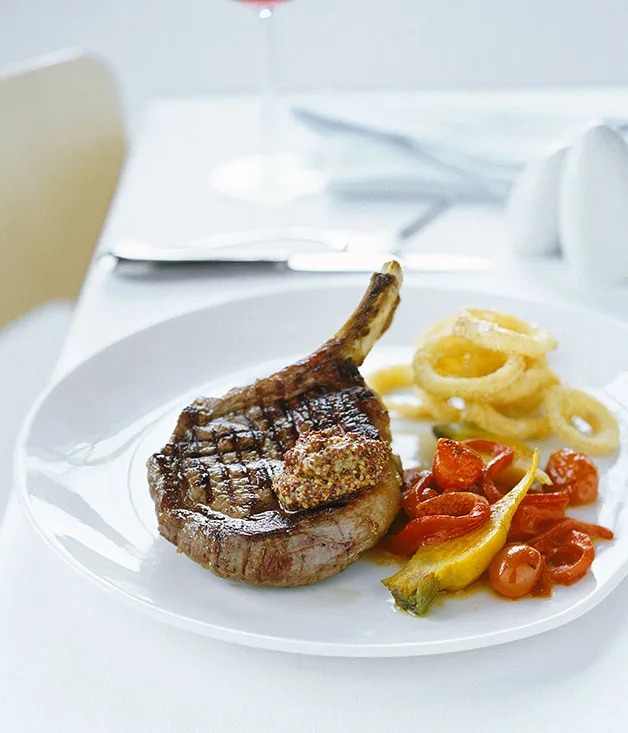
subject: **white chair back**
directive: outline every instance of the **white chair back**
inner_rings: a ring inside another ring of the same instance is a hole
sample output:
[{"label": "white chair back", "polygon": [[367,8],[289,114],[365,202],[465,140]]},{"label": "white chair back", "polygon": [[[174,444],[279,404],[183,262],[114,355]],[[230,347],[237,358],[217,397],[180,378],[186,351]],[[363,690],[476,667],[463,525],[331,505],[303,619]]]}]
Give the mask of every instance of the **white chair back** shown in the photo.
[{"label": "white chair back", "polygon": [[57,298],[72,298],[77,295],[114,192],[125,153],[122,113],[115,79],[103,61],[80,53],[71,52],[38,59],[0,75],[0,327],[38,304]]}]

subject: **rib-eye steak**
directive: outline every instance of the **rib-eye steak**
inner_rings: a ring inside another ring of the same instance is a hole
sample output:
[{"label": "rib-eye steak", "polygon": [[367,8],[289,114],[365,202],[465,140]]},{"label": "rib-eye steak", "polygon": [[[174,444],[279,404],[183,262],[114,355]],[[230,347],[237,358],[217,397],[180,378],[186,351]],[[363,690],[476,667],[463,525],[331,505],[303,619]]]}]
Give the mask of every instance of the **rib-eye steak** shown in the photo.
[{"label": "rib-eye steak", "polygon": [[347,567],[384,535],[399,510],[401,478],[390,448],[389,416],[357,371],[375,342],[389,327],[398,303],[402,272],[395,261],[373,276],[367,291],[355,312],[337,334],[310,356],[254,384],[231,390],[222,398],[200,398],[183,410],[169,443],[148,460],[148,477],[161,534],[194,560],[222,577],[257,585],[300,586],[333,576]]}]

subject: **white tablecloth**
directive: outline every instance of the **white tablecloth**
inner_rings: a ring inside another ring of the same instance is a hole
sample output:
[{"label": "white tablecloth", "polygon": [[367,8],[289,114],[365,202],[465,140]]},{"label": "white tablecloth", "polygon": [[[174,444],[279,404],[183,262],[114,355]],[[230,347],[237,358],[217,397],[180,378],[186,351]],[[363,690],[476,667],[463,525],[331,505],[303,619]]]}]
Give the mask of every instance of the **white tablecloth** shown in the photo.
[{"label": "white tablecloth", "polygon": [[[624,730],[628,716],[628,698],[625,693],[628,664],[628,583],[624,582],[606,601],[579,621],[544,635],[495,648],[434,657],[385,660],[318,658],[249,649],[194,636],[148,619],[120,605],[68,567],[41,542],[13,497],[0,530],[0,731],[15,732],[212,731],[381,731],[393,727],[435,731],[524,732],[534,731]],[[227,228],[234,204],[216,203],[206,187],[206,173],[218,158],[237,152],[238,141],[250,134],[250,108],[245,101],[168,101],[153,106],[123,180],[101,246],[125,235],[160,241],[199,235],[221,216]],[[64,372],[102,346],[161,318],[259,289],[280,287],[286,280],[314,278],[268,271],[189,269],[153,272],[115,271],[107,258],[94,261],[76,312],[74,325],[58,371]],[[590,292],[573,285],[557,263],[540,268],[530,266],[495,276],[437,276],[427,281],[527,294],[532,297],[579,300],[625,318],[628,314],[628,294],[621,291]],[[491,209],[456,209],[419,239],[420,248],[497,252],[504,248],[505,237],[497,213]],[[406,216],[407,210],[391,204],[380,217]]]}]

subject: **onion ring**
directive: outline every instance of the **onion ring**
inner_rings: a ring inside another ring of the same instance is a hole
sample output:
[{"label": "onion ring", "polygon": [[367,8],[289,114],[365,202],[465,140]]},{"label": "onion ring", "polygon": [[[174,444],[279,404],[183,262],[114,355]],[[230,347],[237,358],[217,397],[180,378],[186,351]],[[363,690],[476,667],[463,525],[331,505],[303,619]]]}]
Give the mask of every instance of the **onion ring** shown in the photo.
[{"label": "onion ring", "polygon": [[537,412],[544,405],[544,391],[539,391],[528,396],[507,404],[501,404],[501,399],[497,398],[493,400],[493,404],[497,405],[504,414],[510,417],[523,414],[528,414]]},{"label": "onion ring", "polygon": [[415,403],[404,401],[399,401],[388,398],[380,398],[387,411],[396,413],[403,418],[410,420],[428,420],[435,419],[431,411],[422,403]]},{"label": "onion ring", "polygon": [[442,422],[454,422],[460,420],[460,411],[448,403],[447,400],[436,397],[414,386],[413,389],[419,400],[418,402],[411,402],[404,398],[394,399],[383,395],[395,390],[412,386],[412,366],[403,364],[396,364],[384,367],[374,372],[367,378],[367,382],[371,389],[379,395],[382,402],[387,410],[394,412],[407,419],[427,419]]},{"label": "onion ring", "polygon": [[[607,455],[613,452],[619,446],[619,428],[615,418],[608,408],[592,396],[577,389],[556,385],[547,391],[545,399],[545,405],[550,426],[553,432],[560,438],[578,450],[594,455]],[[572,418],[577,416],[587,422],[591,427],[593,434],[589,436],[582,433],[572,424]]]},{"label": "onion ring", "polygon": [[430,419],[442,422],[452,422],[460,419],[460,411],[448,403],[447,400],[436,397],[414,386],[413,389],[419,400],[418,402],[411,402],[403,398],[395,399],[384,396],[388,392],[412,386],[412,366],[403,364],[396,364],[381,368],[369,375],[367,382],[371,389],[379,395],[382,402],[387,410],[394,412],[407,419]]},{"label": "onion ring", "polygon": [[449,422],[456,422],[460,420],[461,414],[460,410],[450,405],[448,401],[429,394],[420,389],[415,387],[414,390],[419,400],[418,402],[412,402],[394,399],[387,397],[382,397],[381,400],[388,411],[395,412],[404,418],[412,420],[415,419],[425,419],[448,423]]},{"label": "onion ring", "polygon": [[510,417],[505,415],[492,405],[475,401],[467,403],[463,411],[463,419],[476,425],[484,430],[508,437],[518,438],[522,440],[531,439],[542,439],[549,436],[550,430],[550,424],[548,418],[544,416],[532,416]]},{"label": "onion ring", "polygon": [[440,398],[428,393],[420,388],[414,387],[415,394],[419,397],[426,410],[430,412],[431,418],[439,422],[458,422],[461,418],[461,411],[449,403],[446,399]]},{"label": "onion ring", "polygon": [[490,399],[495,395],[507,390],[513,382],[521,378],[525,369],[525,360],[522,356],[514,354],[506,355],[504,364],[491,373],[484,376],[472,377],[443,376],[435,370],[435,364],[444,356],[459,353],[464,341],[456,336],[445,336],[425,344],[417,350],[413,362],[414,378],[416,384],[431,394],[444,398],[459,397],[466,399]]},{"label": "onion ring", "polygon": [[452,348],[446,355],[442,355],[434,363],[435,370],[441,375],[468,378],[475,378],[485,376],[494,372],[504,365],[506,358],[504,354],[477,346],[461,339],[459,345]]},{"label": "onion ring", "polygon": [[[543,400],[542,391],[547,387],[559,382],[558,378],[550,369],[545,357],[530,361],[522,377],[511,385],[502,393],[493,397],[491,401],[498,405],[509,405],[513,403],[523,403],[517,406],[523,412],[529,412],[540,407]],[[529,401],[527,407],[525,401],[529,398],[537,398]]]},{"label": "onion ring", "polygon": [[412,386],[413,375],[411,366],[404,364],[394,364],[379,369],[371,373],[366,379],[367,385],[375,392],[380,395],[383,395],[394,390]]},{"label": "onion ring", "polygon": [[543,356],[557,347],[557,341],[548,331],[531,325],[522,320],[510,315],[484,309],[469,308],[460,312],[453,326],[453,333],[472,342],[489,349],[535,358]]}]

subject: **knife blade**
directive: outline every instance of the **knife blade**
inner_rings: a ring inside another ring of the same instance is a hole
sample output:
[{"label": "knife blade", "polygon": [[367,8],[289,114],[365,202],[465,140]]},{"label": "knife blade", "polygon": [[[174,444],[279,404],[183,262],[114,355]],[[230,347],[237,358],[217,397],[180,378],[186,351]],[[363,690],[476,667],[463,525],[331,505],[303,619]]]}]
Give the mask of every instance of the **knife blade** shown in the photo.
[{"label": "knife blade", "polygon": [[[401,255],[393,251],[351,252],[333,252],[299,253],[270,259],[266,256],[244,260],[230,257],[221,260],[213,257],[209,260],[204,260],[197,257],[187,260],[181,258],[181,249],[177,248],[170,252],[164,249],[162,257],[155,259],[153,247],[150,257],[126,258],[117,258],[124,263],[147,263],[165,267],[192,264],[207,264],[227,266],[245,265],[255,267],[274,266],[296,272],[329,273],[375,272],[382,269],[383,264],[391,260],[398,260],[407,272],[435,273],[491,272],[496,270],[496,263],[488,258],[445,253],[410,253]],[[112,253],[105,253],[103,257],[108,257]]]},{"label": "knife blade", "polygon": [[397,231],[379,230],[374,231],[330,230],[307,227],[285,227],[281,229],[262,229],[213,235],[195,240],[186,246],[161,246],[135,239],[127,239],[116,242],[102,254],[113,256],[117,261],[162,264],[206,263],[263,264],[282,263],[290,267],[290,260],[293,255],[306,256],[308,252],[296,253],[293,246],[300,244],[316,244],[327,249],[310,254],[354,253],[397,252],[405,241],[411,238],[451,207],[452,202],[445,199],[437,199]]}]

